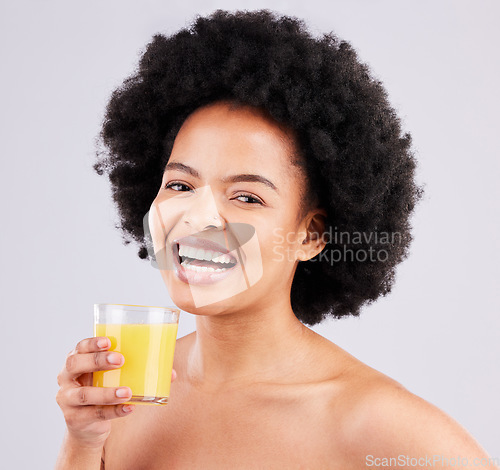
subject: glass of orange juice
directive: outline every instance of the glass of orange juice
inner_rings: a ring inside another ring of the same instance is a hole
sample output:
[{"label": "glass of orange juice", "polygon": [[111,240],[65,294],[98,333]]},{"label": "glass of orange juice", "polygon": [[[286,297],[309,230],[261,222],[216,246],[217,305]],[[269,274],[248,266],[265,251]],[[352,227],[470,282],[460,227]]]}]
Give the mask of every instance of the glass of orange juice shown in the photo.
[{"label": "glass of orange juice", "polygon": [[175,346],[178,327],[179,310],[168,307],[160,307],[119,304],[94,304],[94,336],[107,336],[111,342],[110,351],[116,351],[121,353],[125,359],[124,365],[119,369],[93,372],[93,385],[99,387],[112,387],[129,386],[132,391],[132,398],[126,403],[143,404],[167,404],[170,391],[171,379]]}]

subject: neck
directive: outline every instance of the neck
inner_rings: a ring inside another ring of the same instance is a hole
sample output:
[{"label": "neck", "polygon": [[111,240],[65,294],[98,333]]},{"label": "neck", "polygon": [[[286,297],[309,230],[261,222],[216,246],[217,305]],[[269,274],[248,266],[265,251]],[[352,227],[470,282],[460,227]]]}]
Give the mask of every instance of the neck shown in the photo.
[{"label": "neck", "polygon": [[303,350],[296,345],[303,344],[306,334],[309,330],[295,316],[288,301],[284,301],[280,305],[275,302],[270,306],[251,312],[240,312],[228,314],[197,316],[195,340],[188,359],[187,372],[192,382],[211,386],[226,385],[230,383],[240,383],[260,381],[276,381],[293,373],[296,369],[293,364]]}]

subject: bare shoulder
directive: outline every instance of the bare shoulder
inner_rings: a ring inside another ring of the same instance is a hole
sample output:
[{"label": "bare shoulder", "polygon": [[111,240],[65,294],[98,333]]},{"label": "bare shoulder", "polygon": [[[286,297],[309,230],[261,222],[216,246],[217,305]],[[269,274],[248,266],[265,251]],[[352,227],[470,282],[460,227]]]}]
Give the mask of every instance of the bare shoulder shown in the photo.
[{"label": "bare shoulder", "polygon": [[[375,459],[406,457],[419,459],[417,468],[435,468],[446,459],[461,458],[466,459],[471,468],[478,468],[472,464],[474,459],[488,459],[489,455],[471,435],[456,421],[439,408],[411,392],[395,380],[363,363],[341,349],[339,354],[345,359],[345,366],[341,378],[343,393],[335,397],[336,403],[332,405],[332,426],[342,421],[342,437],[345,451],[350,454],[351,461],[357,460],[362,467],[379,465],[387,467],[390,463]],[[412,468],[411,461],[392,461],[399,468]],[[480,468],[497,469],[493,464],[486,466],[484,460]],[[441,462],[431,460],[440,455]]]}]

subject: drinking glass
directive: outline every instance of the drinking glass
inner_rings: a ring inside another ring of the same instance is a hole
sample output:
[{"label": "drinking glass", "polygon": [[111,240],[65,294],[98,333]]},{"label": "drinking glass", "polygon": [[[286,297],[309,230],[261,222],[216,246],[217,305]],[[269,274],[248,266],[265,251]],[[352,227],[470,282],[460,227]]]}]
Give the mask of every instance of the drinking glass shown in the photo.
[{"label": "drinking glass", "polygon": [[121,353],[125,359],[124,365],[118,369],[93,372],[93,385],[99,387],[112,387],[129,386],[132,391],[132,398],[126,403],[143,404],[167,404],[170,391],[172,371],[179,316],[179,310],[169,307],[160,307],[122,304],[94,304],[94,336],[107,336],[111,342],[110,351],[116,351]]}]

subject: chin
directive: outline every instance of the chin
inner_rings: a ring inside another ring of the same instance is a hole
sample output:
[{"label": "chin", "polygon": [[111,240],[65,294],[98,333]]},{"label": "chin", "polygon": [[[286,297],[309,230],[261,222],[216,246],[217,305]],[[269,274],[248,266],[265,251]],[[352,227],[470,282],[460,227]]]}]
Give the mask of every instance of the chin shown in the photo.
[{"label": "chin", "polygon": [[234,313],[235,307],[226,300],[221,301],[213,304],[206,305],[199,307],[196,306],[191,296],[178,296],[169,292],[171,298],[175,305],[180,309],[184,311],[195,315],[210,316],[223,315],[229,313]]},{"label": "chin", "polygon": [[201,306],[196,304],[190,287],[184,283],[181,282],[172,275],[172,271],[166,275],[162,275],[169,294],[176,307],[186,312],[196,315],[219,315],[235,311],[237,303],[234,296],[231,298],[224,298],[216,302]]},{"label": "chin", "polygon": [[229,313],[233,313],[237,310],[241,309],[242,305],[248,302],[248,295],[249,289],[240,270],[235,271],[230,277],[217,282],[192,284],[185,282],[187,281],[174,270],[161,270],[162,277],[172,300],[178,308],[190,313],[198,315],[215,315]]}]

